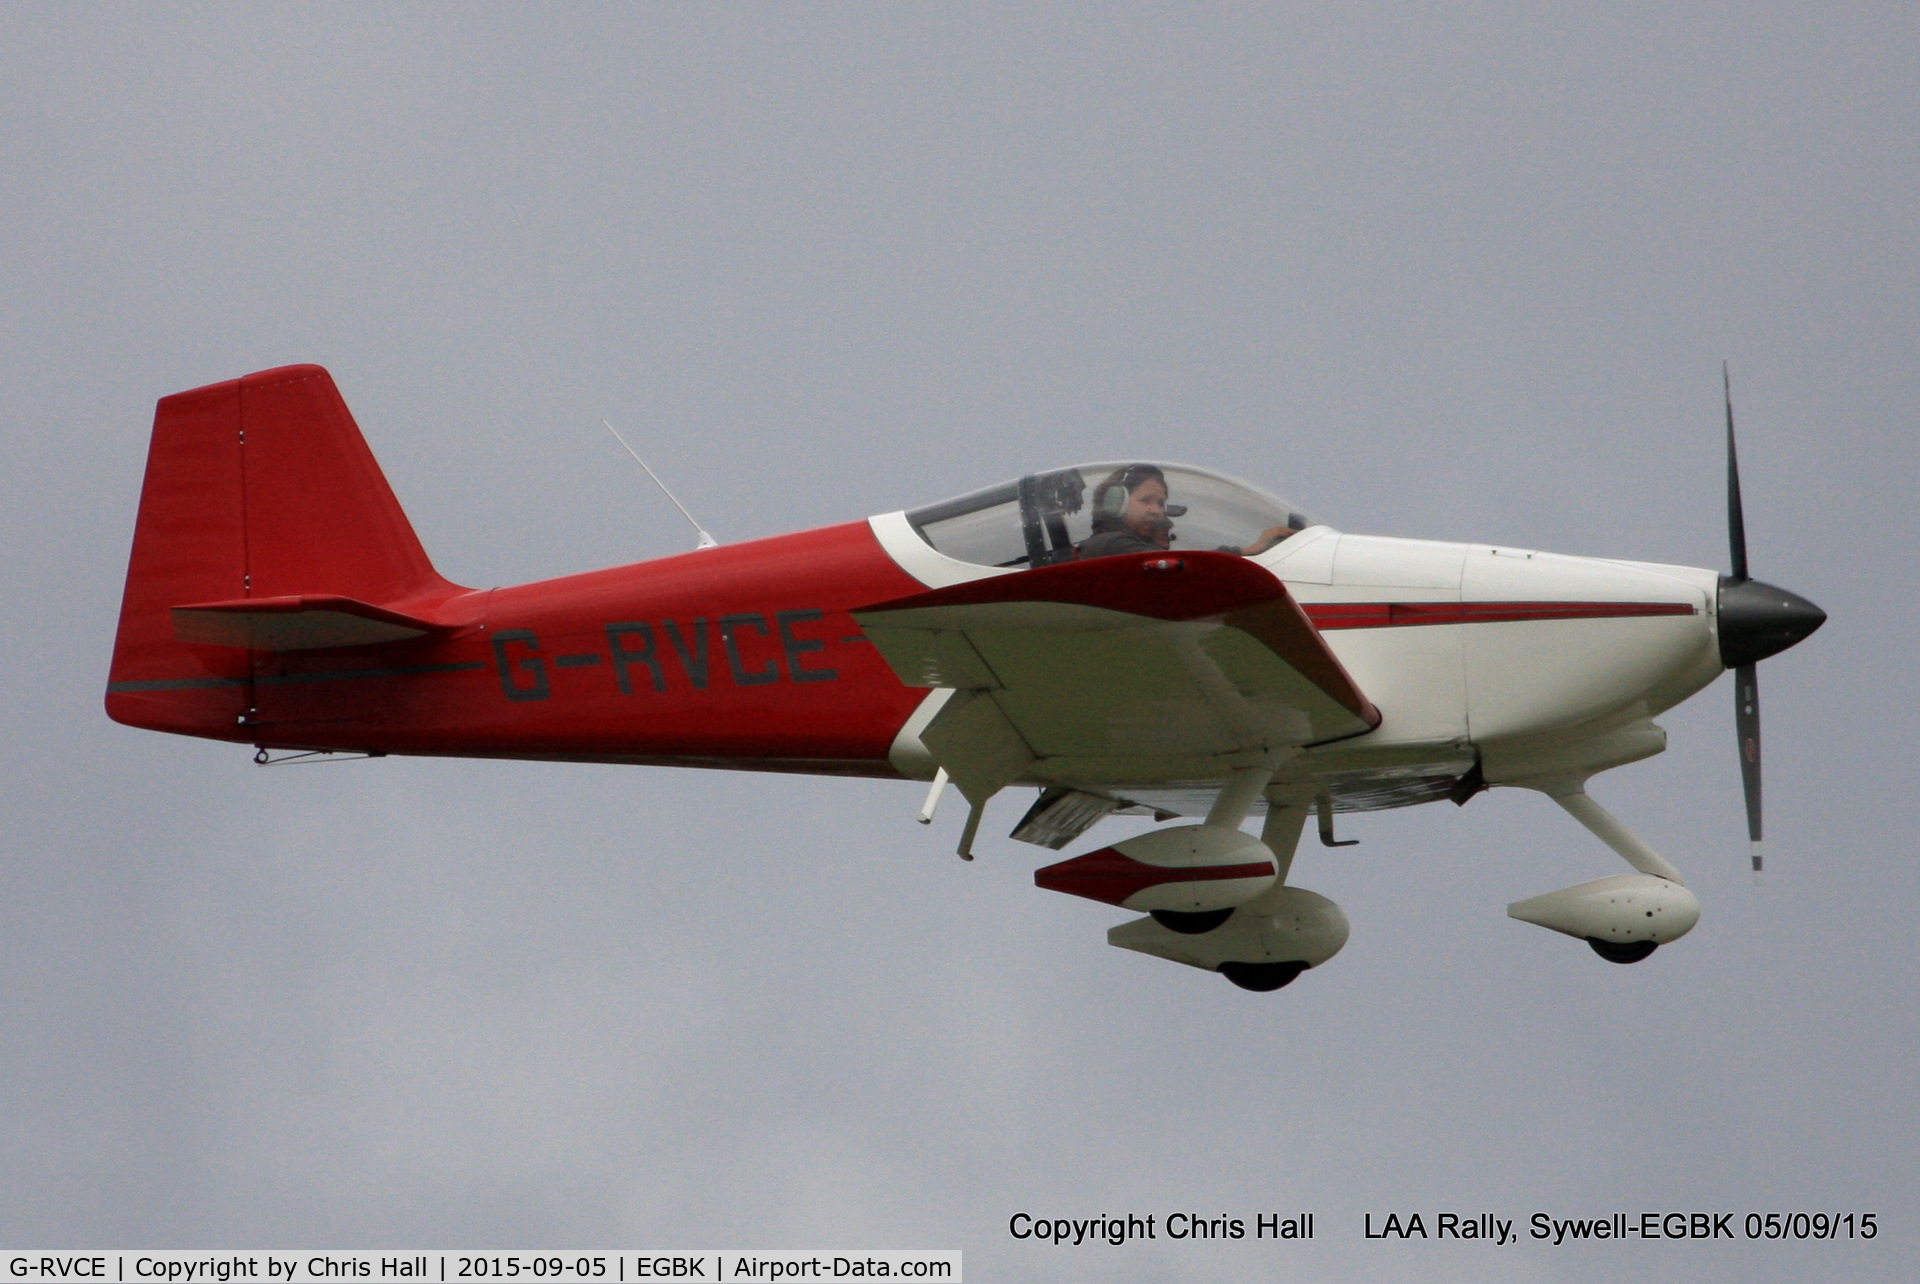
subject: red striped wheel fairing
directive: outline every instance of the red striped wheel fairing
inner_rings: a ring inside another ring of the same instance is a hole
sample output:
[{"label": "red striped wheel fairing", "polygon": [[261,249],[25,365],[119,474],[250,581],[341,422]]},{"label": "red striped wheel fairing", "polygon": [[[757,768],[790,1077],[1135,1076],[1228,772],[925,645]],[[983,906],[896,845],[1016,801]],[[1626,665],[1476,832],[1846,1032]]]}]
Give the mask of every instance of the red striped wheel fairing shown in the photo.
[{"label": "red striped wheel fairing", "polygon": [[1272,877],[1277,869],[1271,860],[1229,865],[1172,867],[1149,864],[1135,860],[1111,846],[1034,871],[1036,886],[1120,906],[1141,890],[1164,884]]}]

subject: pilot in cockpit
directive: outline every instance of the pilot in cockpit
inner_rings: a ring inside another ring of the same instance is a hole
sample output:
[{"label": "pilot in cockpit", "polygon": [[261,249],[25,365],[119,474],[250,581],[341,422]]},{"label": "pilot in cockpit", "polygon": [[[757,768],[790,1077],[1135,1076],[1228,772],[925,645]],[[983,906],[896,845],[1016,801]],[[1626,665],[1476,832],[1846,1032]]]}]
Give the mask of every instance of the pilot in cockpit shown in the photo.
[{"label": "pilot in cockpit", "polygon": [[[1186,514],[1186,506],[1170,503],[1165,474],[1152,464],[1134,464],[1114,471],[1093,489],[1093,534],[1079,546],[1079,555],[1082,559],[1171,549],[1174,538],[1172,520]],[[1294,532],[1284,525],[1267,528],[1253,543],[1243,546],[1223,545],[1217,550],[1251,557],[1266,551]]]}]

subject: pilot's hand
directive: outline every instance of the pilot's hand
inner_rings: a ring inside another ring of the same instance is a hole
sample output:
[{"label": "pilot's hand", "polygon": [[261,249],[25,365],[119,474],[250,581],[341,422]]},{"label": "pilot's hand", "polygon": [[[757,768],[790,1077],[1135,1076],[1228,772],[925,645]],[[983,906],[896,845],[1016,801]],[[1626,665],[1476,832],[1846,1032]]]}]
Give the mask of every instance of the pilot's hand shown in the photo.
[{"label": "pilot's hand", "polygon": [[1264,531],[1257,540],[1241,549],[1242,555],[1253,556],[1265,552],[1294,533],[1289,526],[1275,526]]}]

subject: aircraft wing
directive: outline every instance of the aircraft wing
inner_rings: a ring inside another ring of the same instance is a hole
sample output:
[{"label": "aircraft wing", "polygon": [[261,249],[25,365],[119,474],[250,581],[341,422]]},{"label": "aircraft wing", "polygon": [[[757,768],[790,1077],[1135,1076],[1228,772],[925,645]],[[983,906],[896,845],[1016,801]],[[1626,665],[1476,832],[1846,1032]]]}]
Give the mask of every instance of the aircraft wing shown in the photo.
[{"label": "aircraft wing", "polygon": [[971,582],[860,608],[853,615],[904,684],[956,690],[920,737],[970,801],[978,802],[1021,777],[1070,785],[1218,779],[1237,761],[1264,750],[1283,750],[1360,735],[1381,719],[1277,578],[1252,562],[1229,553],[1143,553],[1066,563]]}]

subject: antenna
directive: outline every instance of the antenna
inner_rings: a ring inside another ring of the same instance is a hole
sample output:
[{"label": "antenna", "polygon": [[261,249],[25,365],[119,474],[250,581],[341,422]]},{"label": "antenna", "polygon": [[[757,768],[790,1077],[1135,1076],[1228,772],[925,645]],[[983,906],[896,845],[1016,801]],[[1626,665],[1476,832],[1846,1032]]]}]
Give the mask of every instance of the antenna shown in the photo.
[{"label": "antenna", "polygon": [[694,528],[697,536],[696,550],[718,547],[718,541],[704,530],[686,507],[677,498],[660,478],[606,418],[601,422],[634,459]]}]

